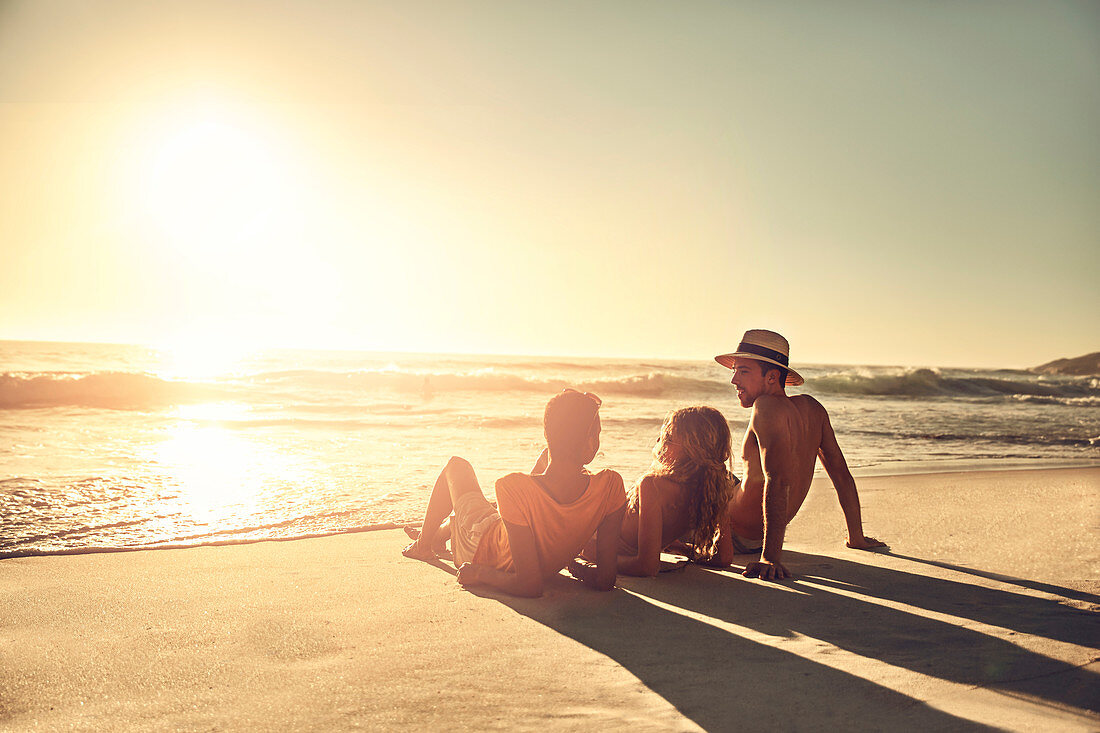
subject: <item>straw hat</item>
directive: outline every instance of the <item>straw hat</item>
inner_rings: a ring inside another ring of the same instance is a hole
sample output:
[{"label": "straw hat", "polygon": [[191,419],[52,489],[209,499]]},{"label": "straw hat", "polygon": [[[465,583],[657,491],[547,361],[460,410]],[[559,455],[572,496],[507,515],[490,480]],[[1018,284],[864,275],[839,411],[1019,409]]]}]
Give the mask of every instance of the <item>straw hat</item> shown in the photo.
[{"label": "straw hat", "polygon": [[779,334],[772,331],[759,329],[753,329],[745,332],[735,352],[716,356],[715,359],[720,365],[733,369],[733,358],[746,358],[769,363],[782,367],[787,370],[786,386],[798,386],[804,384],[804,379],[789,366],[789,345],[787,340]]}]

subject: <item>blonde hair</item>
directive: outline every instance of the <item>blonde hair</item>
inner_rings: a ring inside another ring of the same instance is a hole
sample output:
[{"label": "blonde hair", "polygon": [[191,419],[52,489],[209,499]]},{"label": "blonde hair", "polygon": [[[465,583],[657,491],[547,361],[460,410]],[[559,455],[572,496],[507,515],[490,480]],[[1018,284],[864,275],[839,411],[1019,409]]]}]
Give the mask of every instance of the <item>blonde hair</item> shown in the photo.
[{"label": "blonde hair", "polygon": [[[654,450],[654,462],[650,470],[650,475],[667,477],[686,488],[687,510],[689,522],[688,538],[693,549],[694,559],[712,557],[716,551],[716,541],[721,513],[732,497],[737,480],[728,466],[732,453],[731,434],[724,416],[716,409],[706,406],[691,406],[669,413],[661,428],[659,440]],[[667,445],[673,438],[682,448],[681,455],[673,462],[669,460]],[[638,508],[638,487],[640,482],[630,489],[628,499],[630,510],[636,512]]]}]

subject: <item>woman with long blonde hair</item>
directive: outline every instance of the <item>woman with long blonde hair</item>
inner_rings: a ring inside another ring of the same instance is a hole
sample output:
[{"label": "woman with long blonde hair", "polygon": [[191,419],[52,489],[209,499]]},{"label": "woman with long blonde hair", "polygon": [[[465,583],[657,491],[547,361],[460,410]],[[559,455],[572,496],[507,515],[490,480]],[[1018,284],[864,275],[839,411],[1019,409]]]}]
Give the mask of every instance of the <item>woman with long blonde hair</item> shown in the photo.
[{"label": "woman with long blonde hair", "polygon": [[682,539],[684,550],[694,562],[727,567],[733,560],[734,548],[728,528],[727,508],[739,481],[728,468],[731,455],[731,434],[724,416],[716,409],[705,406],[692,406],[673,411],[665,420],[654,448],[654,462],[650,471],[628,491],[628,503],[621,530],[618,564],[618,572],[627,575],[654,576],[660,570],[660,552]]}]

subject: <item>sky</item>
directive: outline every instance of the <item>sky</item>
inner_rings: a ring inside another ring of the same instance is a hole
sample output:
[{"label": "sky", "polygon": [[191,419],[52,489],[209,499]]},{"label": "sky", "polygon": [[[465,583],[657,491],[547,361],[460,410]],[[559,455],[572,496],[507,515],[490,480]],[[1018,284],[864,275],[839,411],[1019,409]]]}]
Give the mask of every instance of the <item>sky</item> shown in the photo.
[{"label": "sky", "polygon": [[732,350],[746,328],[772,328],[790,338],[792,362],[1021,368],[1100,349],[1100,6],[1094,2],[644,2],[142,2],[0,0],[0,339],[97,341],[229,350],[264,346],[697,359]]}]

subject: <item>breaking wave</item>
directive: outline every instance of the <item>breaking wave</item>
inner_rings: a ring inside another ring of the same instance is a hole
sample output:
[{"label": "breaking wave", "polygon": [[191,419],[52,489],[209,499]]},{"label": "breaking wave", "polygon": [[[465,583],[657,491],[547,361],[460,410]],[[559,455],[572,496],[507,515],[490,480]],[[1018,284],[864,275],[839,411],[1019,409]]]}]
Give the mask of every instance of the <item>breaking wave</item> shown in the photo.
[{"label": "breaking wave", "polygon": [[27,374],[9,373],[0,375],[0,409],[26,409],[71,406],[114,409],[149,409],[217,400],[237,400],[249,403],[264,402],[298,405],[321,404],[338,412],[349,394],[360,394],[373,390],[386,390],[425,399],[436,393],[476,392],[524,392],[553,393],[567,387],[606,394],[643,397],[670,397],[693,394],[728,394],[728,385],[711,380],[695,379],[657,371],[641,374],[581,381],[553,377],[541,378],[489,369],[464,373],[428,373],[385,369],[349,372],[309,370],[269,372],[205,382],[176,381],[139,373],[111,372],[90,374],[48,373]]},{"label": "breaking wave", "polygon": [[[0,409],[21,409],[72,406],[115,409],[150,409],[219,400],[274,404],[304,408],[314,404],[335,412],[358,403],[358,396],[382,390],[420,401],[436,394],[467,393],[554,393],[568,386],[608,396],[679,399],[686,402],[731,398],[730,384],[699,369],[696,376],[689,371],[642,367],[638,372],[594,378],[583,372],[570,380],[558,374],[516,371],[516,365],[466,371],[431,371],[405,370],[395,367],[357,371],[293,370],[261,372],[206,381],[172,380],[145,373],[115,372],[80,374],[56,372],[0,374]],[[954,398],[973,400],[1014,400],[1088,407],[1100,405],[1100,381],[1094,378],[1049,378],[1010,372],[945,373],[931,368],[889,372],[861,367],[832,371],[808,368],[806,390],[812,394],[840,396]]]},{"label": "breaking wave", "polygon": [[226,391],[216,386],[202,383],[172,381],[145,374],[118,372],[84,374],[56,373],[29,374],[0,374],[0,409],[22,409],[73,406],[118,409],[144,409],[168,405],[192,403],[226,398]]},{"label": "breaking wave", "polygon": [[968,376],[946,375],[938,370],[922,368],[895,374],[868,374],[860,371],[832,373],[807,379],[807,387],[812,392],[864,396],[999,398],[1049,398],[1053,401],[1076,399],[1100,399],[1100,390],[1093,379],[1047,381],[1037,378],[1012,379],[980,375]]},{"label": "breaking wave", "polygon": [[348,389],[387,388],[402,392],[419,393],[472,391],[477,392],[537,392],[558,391],[567,386],[594,392],[643,396],[661,396],[678,392],[729,393],[728,385],[721,381],[688,377],[655,370],[642,373],[609,378],[585,379],[564,379],[560,377],[537,377],[491,368],[466,372],[422,372],[387,369],[350,372],[332,372],[313,370],[268,372],[255,375],[254,381],[271,385],[296,385],[327,389],[338,388]]}]

